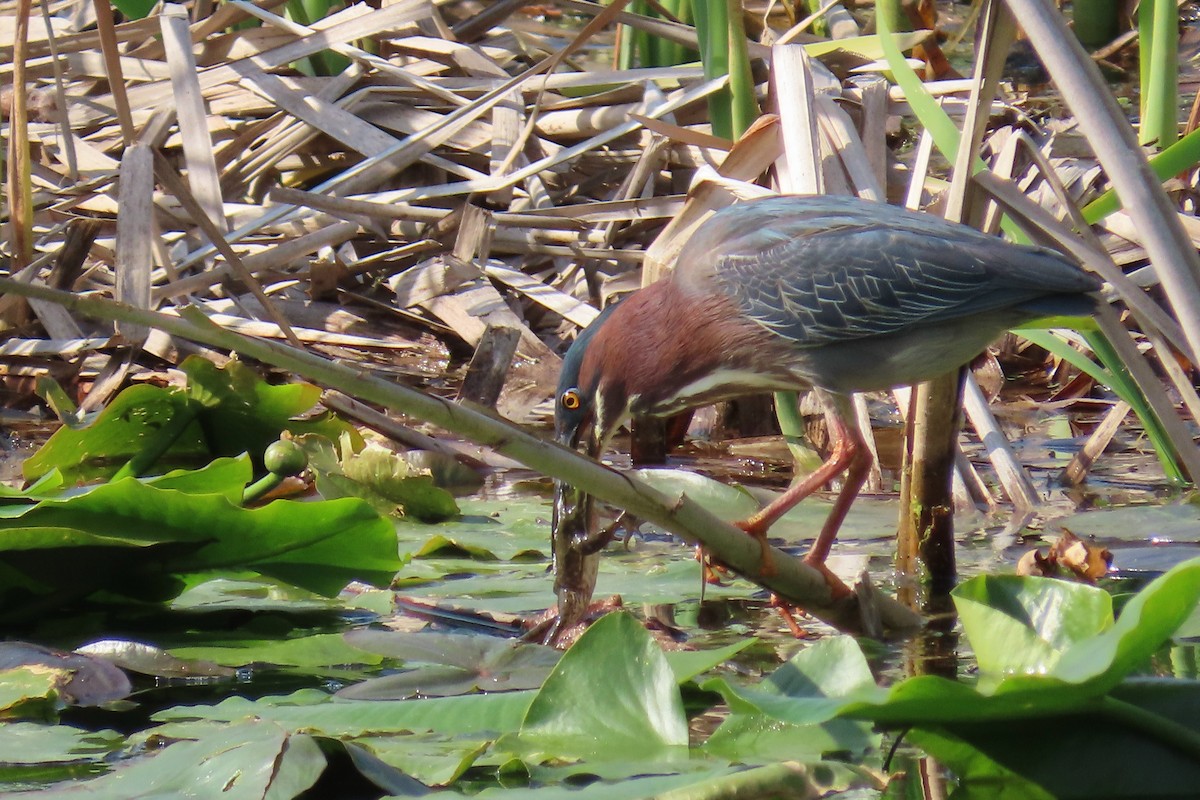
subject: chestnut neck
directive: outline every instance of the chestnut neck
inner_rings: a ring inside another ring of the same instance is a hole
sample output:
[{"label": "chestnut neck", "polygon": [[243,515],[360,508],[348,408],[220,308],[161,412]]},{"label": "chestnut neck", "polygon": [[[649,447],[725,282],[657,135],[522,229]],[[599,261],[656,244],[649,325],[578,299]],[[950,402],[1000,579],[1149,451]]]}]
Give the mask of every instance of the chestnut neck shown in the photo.
[{"label": "chestnut neck", "polygon": [[680,389],[721,370],[749,370],[772,349],[769,334],[752,322],[745,321],[735,303],[720,293],[691,291],[666,278],[630,296],[612,314],[590,342],[580,372],[580,386],[598,398],[601,424],[616,427],[624,418],[632,401],[648,415],[676,410],[660,408],[662,401],[676,395]]}]

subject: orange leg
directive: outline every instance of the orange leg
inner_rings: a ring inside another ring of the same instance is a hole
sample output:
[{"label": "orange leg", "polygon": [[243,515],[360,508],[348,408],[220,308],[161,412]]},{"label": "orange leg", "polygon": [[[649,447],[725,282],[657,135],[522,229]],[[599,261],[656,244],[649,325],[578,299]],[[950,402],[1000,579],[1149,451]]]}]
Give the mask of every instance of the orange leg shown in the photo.
[{"label": "orange leg", "polygon": [[728,569],[723,565],[718,562],[713,561],[705,550],[703,545],[697,545],[695,549],[695,559],[700,563],[702,570],[702,579],[705,584],[720,586],[726,585],[721,578],[721,573],[727,573]]},{"label": "orange leg", "polygon": [[850,595],[851,591],[840,578],[828,569],[825,562],[842,524],[853,502],[866,479],[871,465],[869,452],[860,439],[850,464],[843,478],[843,485],[827,518],[820,532],[804,558],[805,563],[821,572],[831,588],[834,599]]},{"label": "orange leg", "polygon": [[777,610],[779,614],[789,629],[794,638],[799,639],[807,639],[811,636],[800,625],[793,612],[798,609],[772,593],[770,598],[769,605]]},{"label": "orange leg", "polygon": [[805,562],[824,573],[833,587],[845,590],[844,584],[827,570],[824,564],[838,531],[869,472],[870,466],[869,452],[856,425],[847,421],[848,404],[843,397],[832,397],[822,394],[827,404],[827,416],[833,448],[831,455],[818,469],[791,487],[767,506],[752,516],[735,524],[760,541],[763,548],[762,574],[769,575],[775,571],[765,533],[782,515],[838,475],[845,472],[843,486],[826,521],[805,558]]}]

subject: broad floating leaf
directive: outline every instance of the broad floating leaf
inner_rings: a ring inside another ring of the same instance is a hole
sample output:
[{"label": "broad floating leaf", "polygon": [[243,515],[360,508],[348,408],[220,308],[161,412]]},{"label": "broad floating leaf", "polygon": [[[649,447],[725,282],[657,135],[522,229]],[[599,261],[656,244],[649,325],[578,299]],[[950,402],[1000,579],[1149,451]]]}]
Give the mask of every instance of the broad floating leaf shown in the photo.
[{"label": "broad floating leaf", "polygon": [[77,592],[81,585],[151,600],[169,599],[182,589],[177,576],[217,569],[250,569],[332,597],[355,578],[385,586],[401,566],[393,526],[363,502],[353,499],[319,502],[276,501],[260,508],[246,509],[219,494],[188,494],[159,488],[131,478],[102,485],[80,496],[42,501],[14,519],[0,519],[0,563],[29,578],[29,584],[48,592],[61,585]]},{"label": "broad floating leaf", "polygon": [[240,697],[230,697],[215,705],[180,706],[157,712],[152,718],[158,721],[212,720],[232,722],[246,718],[267,720],[291,730],[302,730],[333,737],[354,737],[390,732],[429,732],[449,735],[516,732],[534,696],[534,692],[526,691],[456,697],[392,701],[364,701],[333,698],[322,692],[311,690],[280,697],[269,697],[251,700]]},{"label": "broad floating leaf", "polygon": [[346,640],[357,647],[410,662],[432,665],[371,679],[338,691],[338,697],[357,699],[403,699],[416,696],[442,697],[478,691],[491,692],[513,691],[540,687],[562,655],[551,647],[486,636],[432,633],[407,633],[371,630],[359,630],[346,633]]},{"label": "broad floating leaf", "polygon": [[294,434],[317,433],[335,440],[344,433],[361,447],[361,438],[353,428],[329,412],[310,415],[320,398],[320,388],[306,383],[268,385],[251,368],[234,359],[221,369],[206,359],[192,355],[180,365],[190,380],[186,390],[139,384],[122,390],[88,427],[79,428],[61,427],[23,466],[25,480],[34,481],[57,467],[67,484],[84,483],[113,476],[130,461],[146,453],[163,451],[156,461],[162,473],[166,468],[200,466],[215,457],[234,456],[247,452],[257,461],[265,448],[285,430]]},{"label": "broad floating leaf", "polygon": [[231,667],[238,667],[253,664],[263,664],[287,667],[312,668],[340,665],[378,666],[384,660],[381,656],[355,646],[341,634],[329,633],[282,640],[260,640],[232,641],[224,645],[196,646],[174,648],[170,651],[176,657],[186,659],[203,659]]},{"label": "broad floating leaf", "polygon": [[1045,674],[1051,670],[1069,646],[1113,627],[1112,597],[1106,592],[1091,586],[1049,578],[1021,577],[1014,575],[981,575],[964,583],[953,590],[955,605],[982,672],[996,677],[1014,674]]},{"label": "broad floating leaf", "polygon": [[324,757],[310,736],[290,734],[270,722],[249,721],[212,730],[200,740],[175,742],[156,753],[120,763],[111,773],[81,784],[43,789],[38,794],[38,798],[77,797],[123,800],[133,797],[218,797],[230,800],[259,800],[268,796],[293,797],[312,786],[326,766]]},{"label": "broad floating leaf", "polygon": [[687,723],[676,679],[661,650],[641,624],[626,612],[614,612],[604,617],[587,630],[566,653],[529,707],[517,739],[523,749],[536,749],[555,756],[594,759],[644,757],[673,748],[685,748],[688,743]]},{"label": "broad floating leaf", "polygon": [[[39,691],[39,696],[48,699],[59,699],[63,705],[97,706],[127,697],[133,691],[130,681],[121,669],[109,661],[88,653],[65,651],[26,642],[0,642],[0,669],[25,670],[25,674],[16,676],[13,687],[0,680],[0,696],[9,693],[18,685]],[[40,692],[37,688],[45,684],[53,689],[53,695]],[[51,674],[57,674],[60,679],[47,681]],[[6,702],[11,707],[11,696]]]},{"label": "broad floating leaf", "polygon": [[312,468],[317,472],[317,486],[321,494],[328,499],[343,497],[359,497],[384,514],[399,514],[427,522],[437,522],[457,516],[460,512],[452,494],[434,485],[432,476],[411,466],[402,455],[375,445],[370,445],[355,453],[348,437],[343,436],[339,453],[328,438],[308,435],[295,439],[308,454]]}]

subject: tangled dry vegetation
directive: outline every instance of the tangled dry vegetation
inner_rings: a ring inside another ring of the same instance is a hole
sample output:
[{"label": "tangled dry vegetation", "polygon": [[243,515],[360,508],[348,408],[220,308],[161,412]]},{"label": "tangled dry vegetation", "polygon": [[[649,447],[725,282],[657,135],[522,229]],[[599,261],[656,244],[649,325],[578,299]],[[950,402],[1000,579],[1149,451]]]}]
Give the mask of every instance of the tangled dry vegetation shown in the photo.
[{"label": "tangled dry vegetation", "polygon": [[[816,37],[764,25],[748,47],[766,114],[736,144],[711,135],[705,99],[725,82],[705,79],[700,66],[608,69],[616,22],[631,23],[680,42],[696,42],[694,29],[579,0],[544,4],[398,1],[378,7],[356,3],[308,28],[284,19],[281,2],[161,5],[146,19],[118,22],[93,16],[101,3],[68,0],[33,9],[26,47],[14,46],[23,1],[1,4],[5,83],[22,87],[4,99],[7,138],[30,142],[30,194],[8,194],[11,272],[21,278],[167,311],[194,304],[226,329],[278,339],[448,396],[458,392],[524,424],[545,419],[564,342],[596,315],[595,305],[658,274],[705,213],[733,199],[773,190],[840,192],[928,207],[947,186],[927,173],[932,143],[926,135],[897,157],[908,107],[903,91],[881,78],[870,55],[828,47],[810,62],[802,44]],[[101,405],[131,372],[159,374],[197,346],[127,325],[118,334],[45,302],[0,299],[9,327],[2,355],[12,404],[21,403],[22,378],[49,375],[78,387],[89,408]],[[1102,187],[1101,169],[1085,157],[1059,157],[1071,135],[1047,136],[1009,95],[995,102],[985,149],[996,173],[1037,202],[1092,196]],[[1120,266],[1144,264],[1146,256],[1128,217],[1118,211],[1101,232],[1104,248]],[[963,116],[970,80],[927,82],[950,114]],[[349,66],[328,76],[302,74],[296,66],[328,50],[348,59]],[[1179,365],[1169,365],[1186,405],[1200,408]],[[471,362],[447,379],[446,366]]]}]

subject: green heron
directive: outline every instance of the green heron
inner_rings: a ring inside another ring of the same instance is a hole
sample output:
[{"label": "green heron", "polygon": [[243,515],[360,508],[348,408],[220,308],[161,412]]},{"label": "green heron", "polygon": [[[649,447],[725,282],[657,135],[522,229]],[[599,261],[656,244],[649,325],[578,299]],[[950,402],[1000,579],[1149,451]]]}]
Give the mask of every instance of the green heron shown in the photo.
[{"label": "green heron", "polygon": [[[834,506],[804,560],[821,571],[839,528],[869,469],[870,458],[850,407],[850,393],[884,389],[931,379],[966,364],[1005,330],[1046,316],[1091,314],[1100,282],[1055,251],[1007,242],[962,225],[885,204],[832,196],[778,196],[737,204],[716,213],[689,239],[670,275],[606,309],[576,340],[564,358],[556,403],[555,425],[558,441],[575,449],[584,441],[590,455],[597,458],[620,425],[632,416],[667,416],[698,406],[749,394],[783,390],[813,390],[820,396],[830,423],[831,455],[819,468],[754,515],[736,524],[766,545],[766,531],[786,511],[842,472],[845,476]],[[593,533],[591,497],[560,482],[556,492],[553,535],[560,624],[577,620],[590,599],[599,552],[607,538]]]}]

